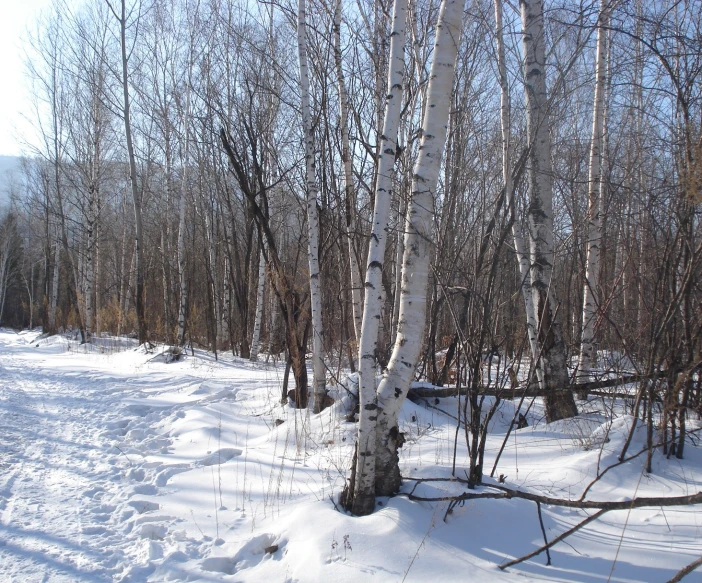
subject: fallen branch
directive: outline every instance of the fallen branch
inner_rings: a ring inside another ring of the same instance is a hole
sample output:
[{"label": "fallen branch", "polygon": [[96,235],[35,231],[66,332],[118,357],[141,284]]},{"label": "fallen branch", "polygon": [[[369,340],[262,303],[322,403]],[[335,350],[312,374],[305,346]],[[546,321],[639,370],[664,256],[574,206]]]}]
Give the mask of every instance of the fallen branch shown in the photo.
[{"label": "fallen branch", "polygon": [[[663,373],[651,377],[647,375],[631,375],[614,378],[575,384],[571,385],[565,390],[591,394],[599,396],[614,396],[620,398],[636,398],[636,393],[615,393],[600,391],[598,389],[608,388],[658,378]],[[502,398],[517,398],[522,396],[533,397],[538,397],[553,393],[555,389],[541,389],[535,384],[530,386],[511,389],[480,388],[479,395],[498,396]],[[436,387],[424,385],[411,388],[408,393],[408,398],[415,402],[420,399],[453,397],[458,395],[458,389],[454,387]]]},{"label": "fallen branch", "polygon": [[[486,487],[499,492],[483,491],[470,491],[455,496],[425,497],[415,495],[411,493],[407,495],[410,500],[429,502],[452,501],[459,501],[483,498],[502,499],[510,499],[515,498],[528,500],[551,506],[556,506],[580,509],[626,510],[636,508],[654,506],[678,506],[698,504],[702,504],[702,491],[692,495],[673,497],[638,497],[630,500],[610,501],[574,500],[550,497],[518,490],[495,484]],[[451,481],[463,481],[452,478]]]},{"label": "fallen branch", "polygon": [[[680,506],[702,504],[702,491],[692,495],[672,497],[636,497],[630,500],[608,501],[575,500],[555,498],[518,490],[495,484],[486,486],[494,491],[470,491],[454,496],[426,497],[414,495],[414,492],[418,485],[426,481],[439,481],[443,479],[416,479],[416,484],[406,496],[412,501],[435,502],[449,501],[449,510],[453,509],[457,505],[467,500],[484,499],[510,499],[515,498],[528,500],[536,503],[543,533],[543,523],[540,510],[541,504],[579,509],[593,509],[598,511],[533,552],[498,566],[502,569],[518,564],[548,550],[556,544],[608,512],[619,510],[630,510],[635,508]],[[684,569],[673,579],[668,583],[674,583],[700,566],[702,562],[702,557]],[[453,477],[443,481],[465,482],[461,479]]]}]

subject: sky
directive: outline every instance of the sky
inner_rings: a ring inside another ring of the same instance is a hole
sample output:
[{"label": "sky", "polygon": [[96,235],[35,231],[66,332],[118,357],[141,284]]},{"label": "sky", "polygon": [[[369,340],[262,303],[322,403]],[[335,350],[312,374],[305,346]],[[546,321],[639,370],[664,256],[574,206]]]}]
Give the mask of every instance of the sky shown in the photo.
[{"label": "sky", "polygon": [[32,134],[31,125],[22,117],[28,113],[29,95],[25,73],[25,42],[28,35],[27,31],[32,28],[34,22],[43,9],[51,5],[52,0],[14,0],[10,2],[4,2],[2,18],[0,18],[0,78],[2,82],[0,93],[0,155],[21,156],[27,147],[22,143]]}]

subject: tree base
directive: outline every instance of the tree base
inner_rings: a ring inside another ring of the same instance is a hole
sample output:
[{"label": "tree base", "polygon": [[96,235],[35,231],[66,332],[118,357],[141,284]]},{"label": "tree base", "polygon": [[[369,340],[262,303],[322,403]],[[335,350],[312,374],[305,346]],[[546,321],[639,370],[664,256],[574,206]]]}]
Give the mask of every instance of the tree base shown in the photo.
[{"label": "tree base", "polygon": [[352,462],[350,479],[345,486],[340,497],[340,505],[347,511],[356,516],[366,516],[372,514],[375,508],[375,495],[371,492],[354,493],[356,489],[356,467],[358,456],[358,441],[354,450]]},{"label": "tree base", "polygon": [[293,403],[294,408],[301,409],[306,409],[308,406],[308,398],[306,392],[302,394],[295,389],[293,390],[289,390],[287,394],[288,400]]},{"label": "tree base", "polygon": [[544,397],[545,411],[546,419],[549,423],[563,419],[570,418],[577,416],[578,412],[572,391],[568,390],[555,390]]},{"label": "tree base", "polygon": [[400,432],[397,426],[390,429],[387,433],[383,435],[377,447],[376,456],[376,467],[375,492],[376,496],[393,496],[399,492],[401,485],[401,477],[399,467],[399,456],[397,451],[405,442],[404,434]]}]

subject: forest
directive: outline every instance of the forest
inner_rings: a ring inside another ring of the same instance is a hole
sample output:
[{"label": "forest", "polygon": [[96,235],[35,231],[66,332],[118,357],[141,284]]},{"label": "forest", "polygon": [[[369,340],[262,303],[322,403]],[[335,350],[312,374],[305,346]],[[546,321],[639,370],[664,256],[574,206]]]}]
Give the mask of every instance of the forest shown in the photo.
[{"label": "forest", "polygon": [[624,460],[638,424],[645,429],[645,471],[651,472],[655,450],[682,460],[698,429],[702,398],[702,4],[685,0],[493,0],[317,0],[240,2],[236,0],[95,0],[55,3],[33,27],[26,63],[38,142],[30,143],[0,219],[0,321],[4,326],[73,335],[83,345],[125,335],[148,349],[165,343],[176,357],[200,351],[286,366],[278,394],[283,403],[317,414],[335,403],[332,386],[352,377],[356,444],[339,504],[356,516],[374,513],[377,497],[397,494],[402,482],[398,453],[405,439],[399,419],[406,399],[458,398],[457,427],[465,427],[468,488],[482,485],[488,426],[503,400],[519,402],[506,435],[525,420],[522,401],[540,397],[546,422],[576,418],[591,399],[615,398],[633,419],[619,459]]}]

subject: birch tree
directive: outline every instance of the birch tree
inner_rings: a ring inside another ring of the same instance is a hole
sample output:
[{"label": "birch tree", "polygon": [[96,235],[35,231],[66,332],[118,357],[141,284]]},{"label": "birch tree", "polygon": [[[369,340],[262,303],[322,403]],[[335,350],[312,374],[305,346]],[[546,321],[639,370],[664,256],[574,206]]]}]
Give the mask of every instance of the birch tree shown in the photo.
[{"label": "birch tree", "polygon": [[178,345],[182,347],[185,343],[185,338],[188,294],[187,281],[185,269],[186,258],[185,249],[186,215],[186,207],[188,183],[188,167],[190,162],[191,123],[192,107],[193,77],[193,67],[195,36],[195,26],[191,23],[188,15],[189,34],[187,51],[185,101],[181,108],[181,121],[183,134],[181,148],[181,162],[182,172],[179,201],[179,216],[177,246],[178,273],[180,292],[177,341]]},{"label": "birch tree", "polygon": [[139,188],[132,132],[131,111],[131,103],[129,87],[130,83],[127,42],[127,27],[128,15],[126,5],[126,0],[121,0],[119,6],[119,13],[109,0],[105,0],[119,26],[121,76],[122,92],[122,113],[125,131],[134,217],[135,231],[134,236],[135,248],[134,252],[136,279],[135,301],[138,327],[138,338],[140,344],[147,342],[147,331],[144,298],[145,272],[143,241],[142,204]]},{"label": "birch tree", "polygon": [[[539,351],[537,338],[538,326],[532,295],[529,258],[524,239],[515,218],[514,186],[512,178],[511,164],[513,153],[513,147],[511,139],[511,108],[504,42],[503,25],[502,0],[494,0],[496,48],[499,82],[501,91],[500,114],[502,137],[503,180],[508,211],[512,217],[512,232],[522,294],[524,300],[527,323],[527,333],[532,356],[535,363],[538,358]],[[540,383],[543,389],[543,375],[541,369],[537,366],[536,371]]]},{"label": "birch tree", "polygon": [[[376,423],[374,445],[371,435],[358,443],[356,468],[343,503],[357,514],[369,514],[374,508],[374,499],[366,496],[364,503],[351,504],[350,491],[355,492],[355,482],[374,483],[375,495],[390,495],[398,492],[401,482],[397,450],[404,440],[398,429],[398,417],[413,378],[421,349],[425,326],[429,264],[432,255],[433,235],[434,201],[446,138],[457,54],[461,36],[463,9],[462,0],[443,0],[439,10],[433,56],[422,119],[419,154],[414,167],[411,197],[408,204],[404,246],[401,300],[398,321],[398,329],[389,366],[378,387],[375,402],[361,403],[361,409],[370,411],[369,422]],[[375,459],[374,467],[365,462],[369,458]]]},{"label": "birch tree", "polygon": [[75,15],[72,25],[71,56],[67,63],[74,95],[70,105],[71,121],[67,129],[69,138],[67,152],[70,163],[67,173],[78,175],[78,180],[70,180],[77,189],[78,198],[75,202],[83,229],[83,248],[78,251],[82,261],[81,299],[84,310],[85,340],[89,342],[94,332],[98,331],[99,299],[99,248],[101,209],[105,195],[103,191],[107,167],[106,161],[112,154],[107,136],[111,129],[109,108],[106,104],[108,91],[107,62],[109,52],[107,10],[104,5],[100,4],[93,10],[85,10]]},{"label": "birch tree", "polygon": [[334,56],[336,71],[339,97],[341,144],[345,198],[344,196],[346,220],[345,224],[349,258],[349,264],[351,279],[351,296],[355,338],[358,343],[361,337],[362,317],[362,278],[355,244],[356,236],[356,197],[354,185],[349,130],[349,102],[342,59],[341,42],[341,34],[342,0],[336,0],[333,20]]},{"label": "birch tree", "polygon": [[602,238],[602,221],[601,178],[602,155],[605,127],[605,95],[607,66],[606,65],[608,14],[607,0],[600,0],[600,10],[597,31],[595,83],[592,129],[590,145],[588,172],[588,227],[587,252],[582,315],[582,334],[578,367],[578,375],[588,378],[596,362],[596,346],[594,342],[595,324],[599,311],[599,301],[598,295],[600,263],[600,250]]},{"label": "birch tree", "polygon": [[0,219],[0,323],[2,319],[8,288],[16,274],[17,263],[20,257],[20,251],[21,241],[17,231],[17,220],[14,214],[10,212]]},{"label": "birch tree", "polygon": [[257,285],[255,317],[250,352],[250,361],[257,361],[260,348],[261,327],[263,318],[264,298],[265,266],[265,259],[262,249],[259,253],[258,276]]},{"label": "birch tree", "polygon": [[529,200],[528,211],[530,254],[530,270],[533,306],[538,323],[539,356],[535,366],[540,367],[545,387],[551,391],[544,398],[547,421],[552,421],[576,415],[577,411],[572,393],[567,390],[568,375],[564,342],[559,324],[555,319],[558,304],[552,280],[554,255],[553,216],[553,195],[551,157],[551,148],[545,63],[545,50],[543,6],[541,0],[520,0],[523,31],[524,74],[528,143],[528,180]]},{"label": "birch tree", "polygon": [[316,179],[314,141],[314,132],[310,108],[309,85],[309,75],[307,57],[307,43],[306,0],[298,0],[297,27],[301,105],[305,151],[305,175],[307,194],[308,250],[310,296],[313,343],[313,410],[316,414],[321,411],[326,393],[325,371],[323,356],[324,346],[322,320],[322,299],[319,264],[319,223],[317,207],[318,188]]},{"label": "birch tree", "polygon": [[388,217],[392,198],[398,129],[403,98],[405,33],[406,25],[407,0],[395,0],[393,14],[388,77],[388,86],[378,165],[375,195],[375,203],[366,270],[364,308],[359,345],[359,423],[356,458],[356,478],[351,509],[354,514],[363,515],[372,512],[375,502],[375,485],[374,476],[375,462],[377,405],[376,382],[376,354],[382,306],[384,301],[382,276],[388,231]]}]

